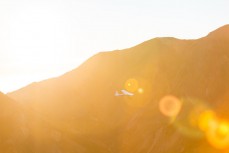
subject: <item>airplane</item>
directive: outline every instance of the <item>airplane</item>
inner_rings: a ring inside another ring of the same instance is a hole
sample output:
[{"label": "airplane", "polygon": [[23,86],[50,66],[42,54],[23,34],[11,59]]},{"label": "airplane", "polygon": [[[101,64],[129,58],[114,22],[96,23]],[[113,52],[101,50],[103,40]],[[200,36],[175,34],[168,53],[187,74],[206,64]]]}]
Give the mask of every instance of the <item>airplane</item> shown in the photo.
[{"label": "airplane", "polygon": [[115,93],[115,96],[133,96],[134,94],[125,90],[121,90],[121,92],[120,94],[117,90]]}]

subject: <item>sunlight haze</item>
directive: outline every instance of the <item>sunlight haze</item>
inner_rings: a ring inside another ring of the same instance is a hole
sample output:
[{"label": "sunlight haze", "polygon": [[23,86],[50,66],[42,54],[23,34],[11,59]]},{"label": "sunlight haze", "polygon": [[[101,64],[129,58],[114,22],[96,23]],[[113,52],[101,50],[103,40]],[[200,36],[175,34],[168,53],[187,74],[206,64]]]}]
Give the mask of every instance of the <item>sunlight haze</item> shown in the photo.
[{"label": "sunlight haze", "polygon": [[6,93],[20,88],[30,83],[58,76],[67,72],[75,68],[91,56],[99,52],[128,48],[155,37],[174,37],[182,39],[194,39],[202,37],[219,27],[229,23],[229,1],[225,0],[208,0],[210,1],[202,0],[183,1],[179,0],[144,0],[140,1],[122,0],[109,1],[101,0],[56,0],[0,0],[0,7],[0,91]]}]

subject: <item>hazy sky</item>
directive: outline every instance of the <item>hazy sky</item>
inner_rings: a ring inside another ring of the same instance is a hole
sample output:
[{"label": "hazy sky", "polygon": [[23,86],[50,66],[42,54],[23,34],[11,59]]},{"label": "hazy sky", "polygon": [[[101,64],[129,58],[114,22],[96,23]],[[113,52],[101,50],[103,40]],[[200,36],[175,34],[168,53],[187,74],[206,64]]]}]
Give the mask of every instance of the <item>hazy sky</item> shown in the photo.
[{"label": "hazy sky", "polygon": [[5,93],[19,88],[33,82],[60,75],[70,70],[75,68],[85,60],[99,51],[108,51],[130,47],[152,38],[157,37],[171,36],[183,39],[195,39],[206,35],[211,31],[223,25],[229,23],[229,0],[125,0],[29,0],[0,0],[0,91]]}]

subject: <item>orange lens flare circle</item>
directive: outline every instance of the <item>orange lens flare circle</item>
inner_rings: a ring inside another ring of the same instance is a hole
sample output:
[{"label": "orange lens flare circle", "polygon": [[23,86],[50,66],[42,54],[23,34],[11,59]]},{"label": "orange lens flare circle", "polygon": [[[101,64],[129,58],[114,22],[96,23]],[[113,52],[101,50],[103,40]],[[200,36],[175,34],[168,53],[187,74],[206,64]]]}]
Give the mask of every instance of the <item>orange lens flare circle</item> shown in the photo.
[{"label": "orange lens flare circle", "polygon": [[125,89],[130,92],[135,92],[138,88],[139,84],[138,86],[138,81],[136,79],[132,78],[130,79],[128,79],[125,83]]},{"label": "orange lens flare circle", "polygon": [[179,99],[174,96],[168,95],[170,96],[166,96],[161,99],[159,103],[159,109],[162,114],[169,117],[176,117],[179,113],[181,109],[182,105],[182,103]]}]

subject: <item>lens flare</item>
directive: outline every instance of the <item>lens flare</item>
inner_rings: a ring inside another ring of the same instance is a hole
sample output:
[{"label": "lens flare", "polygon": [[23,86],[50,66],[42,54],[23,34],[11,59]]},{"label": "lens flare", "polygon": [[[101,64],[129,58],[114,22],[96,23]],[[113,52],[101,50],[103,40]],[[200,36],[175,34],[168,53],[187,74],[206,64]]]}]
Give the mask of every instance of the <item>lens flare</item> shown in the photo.
[{"label": "lens flare", "polygon": [[217,124],[217,126],[210,127],[210,129],[206,132],[206,136],[209,143],[214,147],[218,149],[224,149],[229,148],[229,123],[225,121],[219,121]]},{"label": "lens flare", "polygon": [[160,100],[159,105],[160,112],[164,115],[170,117],[176,117],[179,113],[181,109],[182,103],[179,99],[174,96],[169,96],[171,95],[167,96],[166,96]]},{"label": "lens flare", "polygon": [[126,90],[134,94],[134,96],[129,96],[124,97],[125,101],[129,107],[130,105],[132,110],[133,109],[136,110],[145,106],[151,101],[153,92],[152,89],[152,85],[147,79],[138,77],[136,80],[136,78],[132,78],[127,80],[124,85],[125,89]]},{"label": "lens flare", "polygon": [[139,94],[143,94],[144,92],[143,88],[139,88],[138,91]]},{"label": "lens flare", "polygon": [[221,122],[218,127],[216,133],[217,131],[217,135],[222,138],[227,137],[225,136],[229,136],[229,124],[226,122]]},{"label": "lens flare", "polygon": [[224,149],[229,147],[229,124],[227,121],[223,121],[217,118],[217,117],[213,111],[209,110],[200,114],[198,122],[199,122],[199,129],[206,133],[205,134],[208,142],[214,147],[218,149]]},{"label": "lens flare", "polygon": [[130,79],[128,79],[125,83],[125,89],[130,92],[135,92],[138,88],[138,81],[136,79],[132,78]]},{"label": "lens flare", "polygon": [[198,125],[200,129],[201,130],[205,132],[210,129],[210,128],[218,126],[217,125],[217,121],[218,123],[216,116],[214,112],[210,110],[207,110],[200,114],[198,121]]},{"label": "lens flare", "polygon": [[[203,101],[197,99],[193,99],[189,98],[191,100],[189,100],[191,104],[191,105],[192,106],[188,107],[189,111],[188,120],[189,118],[189,123],[194,127],[199,128],[199,118],[202,113],[208,110],[209,110],[209,106]],[[185,100],[186,104],[187,103],[186,100],[187,99],[182,99]]]}]

